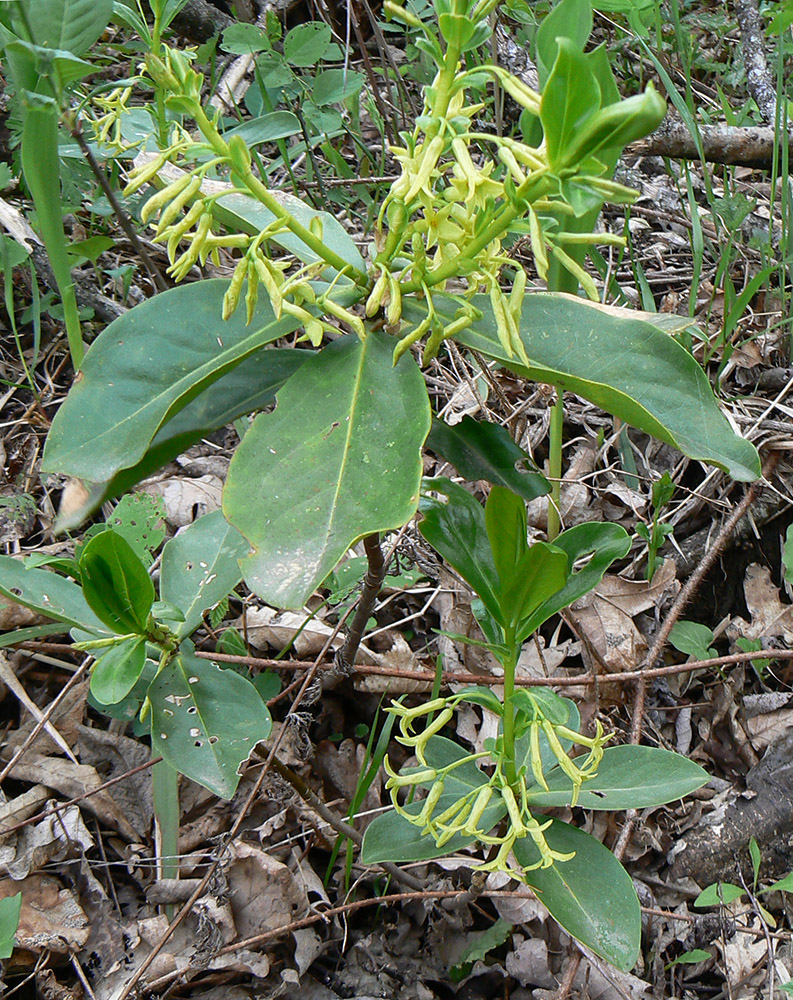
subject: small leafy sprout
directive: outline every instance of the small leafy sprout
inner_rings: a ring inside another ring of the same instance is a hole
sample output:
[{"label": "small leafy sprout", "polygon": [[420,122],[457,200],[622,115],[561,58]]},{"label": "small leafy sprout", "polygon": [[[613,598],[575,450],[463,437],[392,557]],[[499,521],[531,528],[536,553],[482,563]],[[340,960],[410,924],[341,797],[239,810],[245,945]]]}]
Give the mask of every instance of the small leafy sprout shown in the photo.
[{"label": "small leafy sprout", "polygon": [[[442,767],[432,766],[427,757],[428,744],[452,719],[456,707],[461,701],[496,702],[495,697],[483,698],[479,689],[467,689],[447,698],[437,698],[411,709],[395,702],[388,711],[398,717],[400,733],[396,740],[413,750],[421,767],[401,773],[396,772],[387,757],[383,763],[389,778],[386,785],[397,813],[442,847],[458,833],[497,848],[494,857],[474,869],[484,871],[506,870],[519,878],[527,871],[571,860],[576,853],[552,850],[543,834],[551,825],[551,821],[540,822],[530,810],[530,780],[524,767],[512,783],[506,777],[506,758],[503,739],[495,740],[488,751],[466,755]],[[548,785],[540,740],[544,737],[554,762],[569,778],[573,786],[571,805],[576,804],[582,783],[595,776],[606,743],[613,734],[605,734],[599,721],[595,737],[586,737],[562,724],[570,716],[564,700],[546,689],[536,693],[521,691],[518,706],[521,732],[529,734],[531,777],[536,785],[547,791]],[[444,795],[448,778],[458,767],[485,759],[495,767],[489,777],[482,773],[483,783],[452,799]],[[509,865],[509,857],[516,840],[530,836],[540,852],[540,861],[517,871]],[[506,814],[506,829],[494,834],[479,825],[494,797],[500,797]],[[418,813],[407,810],[399,801],[400,789],[428,786],[429,791]],[[570,760],[561,740],[589,747],[589,753],[581,764]],[[419,734],[414,733],[415,722],[437,713]]]}]

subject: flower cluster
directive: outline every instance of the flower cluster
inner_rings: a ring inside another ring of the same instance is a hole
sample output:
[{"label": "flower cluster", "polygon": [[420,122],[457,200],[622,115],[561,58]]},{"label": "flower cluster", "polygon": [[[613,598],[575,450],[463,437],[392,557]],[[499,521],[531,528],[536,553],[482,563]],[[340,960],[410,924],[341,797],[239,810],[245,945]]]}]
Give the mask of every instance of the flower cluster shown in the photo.
[{"label": "flower cluster", "polygon": [[[411,709],[396,702],[387,710],[399,717],[400,735],[398,741],[412,749],[420,766],[397,774],[386,757],[384,765],[388,778],[386,786],[397,812],[442,848],[457,834],[497,848],[492,859],[475,868],[485,871],[504,870],[521,879],[523,872],[569,860],[575,855],[554,850],[544,836],[552,820],[541,822],[532,814],[530,806],[530,784],[524,767],[510,783],[505,774],[506,762],[497,745],[494,750],[464,756],[444,766],[434,766],[427,758],[428,744],[453,717],[455,706],[465,697],[464,693],[450,698],[438,698]],[[535,703],[535,717],[528,723],[531,773],[535,784],[547,791],[548,783],[544,771],[540,739],[544,735],[555,762],[571,780],[573,788],[570,805],[576,805],[581,785],[596,774],[605,744],[610,738],[598,722],[595,737],[586,737],[554,721],[544,713],[540,704]],[[457,768],[487,758],[495,765],[491,774],[481,773],[482,783],[462,793],[463,784],[448,780]],[[512,869],[508,859],[517,840],[532,837],[541,859],[527,868]],[[428,786],[429,790],[418,811],[409,809],[399,801],[400,790]],[[562,738],[587,747],[589,752],[581,763],[571,760],[561,743]],[[438,712],[418,735],[412,730],[416,721]],[[502,832],[492,832],[493,827],[506,813],[506,825]]]}]

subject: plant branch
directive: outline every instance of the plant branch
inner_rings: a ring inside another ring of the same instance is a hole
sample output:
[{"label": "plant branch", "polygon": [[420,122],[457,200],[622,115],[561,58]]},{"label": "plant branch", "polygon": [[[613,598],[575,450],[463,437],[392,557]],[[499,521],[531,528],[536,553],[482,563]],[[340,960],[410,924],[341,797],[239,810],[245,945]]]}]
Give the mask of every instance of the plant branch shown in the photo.
[{"label": "plant branch", "polygon": [[379,533],[364,536],[363,543],[368,562],[368,568],[364,578],[362,590],[348,634],[347,639],[337,655],[337,663],[345,672],[349,672],[354,663],[365,629],[386,575],[387,564],[382,552]]}]

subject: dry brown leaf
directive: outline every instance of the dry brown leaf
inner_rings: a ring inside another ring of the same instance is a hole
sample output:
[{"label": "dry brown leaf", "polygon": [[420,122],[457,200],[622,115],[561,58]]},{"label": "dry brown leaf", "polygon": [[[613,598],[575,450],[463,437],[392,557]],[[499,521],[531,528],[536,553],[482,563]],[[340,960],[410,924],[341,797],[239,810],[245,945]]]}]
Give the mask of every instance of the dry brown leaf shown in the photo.
[{"label": "dry brown leaf", "polygon": [[[304,659],[317,655],[323,648],[334,631],[331,627],[317,618],[311,618],[306,614],[287,611],[277,611],[269,607],[250,607],[233,624],[245,635],[250,645],[259,650],[270,648],[282,650],[292,643],[292,647],[299,658]],[[334,640],[331,648],[335,649],[341,646],[345,637],[340,634]]]},{"label": "dry brown leaf", "polygon": [[64,955],[82,948],[89,936],[88,920],[73,893],[52,876],[37,873],[18,881],[7,879],[0,880],[0,899],[22,892],[22,902],[19,925],[16,935],[17,948],[38,954],[46,950]]},{"label": "dry brown leaf", "polygon": [[218,476],[210,474],[191,479],[182,477],[171,477],[159,480],[149,480],[137,487],[140,491],[162,499],[165,506],[165,517],[168,524],[176,528],[189,525],[200,516],[218,509],[221,505],[222,481]]},{"label": "dry brown leaf", "polygon": [[[18,881],[29,875],[31,871],[43,868],[47,863],[61,861],[67,857],[74,857],[94,846],[94,839],[86,828],[76,804],[48,817],[33,826],[25,826],[9,838],[8,842],[0,846],[0,873]],[[54,807],[58,803],[50,802]]]},{"label": "dry brown leaf", "polygon": [[[385,669],[411,671],[424,669],[424,665],[418,659],[401,632],[390,631],[377,638],[382,643],[387,640],[389,647],[382,651],[376,651],[366,644],[361,645],[357,659],[363,664],[381,667]],[[355,690],[378,694],[386,692],[394,696],[405,693],[413,693],[431,690],[432,685],[428,682],[413,679],[390,676],[366,675],[359,674],[354,677]]]},{"label": "dry brown leaf", "polygon": [[257,845],[236,841],[227,848],[230,858],[227,870],[228,894],[238,935],[243,939],[284,926],[305,912],[307,906],[306,899],[289,868],[273,858]]},{"label": "dry brown leaf", "polygon": [[739,635],[749,639],[759,639],[766,645],[780,640],[789,645],[793,640],[793,606],[782,603],[778,589],[771,579],[770,570],[764,565],[753,563],[747,567],[744,580],[744,592],[746,604],[751,617],[750,623],[741,618],[734,618],[728,629],[728,635],[732,638]]},{"label": "dry brown leaf", "polygon": [[675,587],[676,566],[673,559],[666,559],[656,573],[651,584],[627,580],[607,574],[596,588],[571,607],[568,612],[570,619],[595,662],[610,673],[634,670],[647,648],[647,642],[632,620],[634,616],[653,607]]},{"label": "dry brown leaf", "polygon": [[[44,785],[68,799],[73,799],[97,788],[104,783],[94,768],[87,765],[75,764],[67,760],[28,753],[10,769],[10,776],[18,780]],[[145,831],[136,831],[122,809],[106,791],[102,790],[85,799],[84,806],[112,829],[116,830],[126,841],[138,841],[145,836]]]}]

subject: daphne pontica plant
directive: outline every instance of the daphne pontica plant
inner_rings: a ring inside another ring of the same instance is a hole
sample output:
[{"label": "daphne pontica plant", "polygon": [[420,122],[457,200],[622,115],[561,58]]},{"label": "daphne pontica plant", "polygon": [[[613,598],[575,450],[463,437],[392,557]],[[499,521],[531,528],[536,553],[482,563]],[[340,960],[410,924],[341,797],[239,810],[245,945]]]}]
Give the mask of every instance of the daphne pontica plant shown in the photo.
[{"label": "daphne pontica plant", "polygon": [[[392,150],[400,172],[382,202],[366,257],[334,216],[269,188],[238,131],[206,103],[206,86],[192,53],[164,45],[161,29],[172,3],[152,3],[156,29],[138,25],[148,49],[136,79],[99,94],[82,89],[80,72],[52,81],[67,25],[81,23],[80,45],[100,34],[111,11],[93,0],[47,0],[47,19],[30,16],[40,0],[16,0],[0,7],[17,99],[31,108],[46,105],[49,136],[60,112],[95,133],[97,151],[127,167],[129,205],[168,253],[171,278],[183,282],[208,261],[228,265],[228,278],[183,283],[129,310],[97,337],[51,427],[41,468],[79,480],[80,488],[59,525],[69,529],[216,428],[258,411],[235,453],[224,490],[223,513],[235,540],[213,548],[229,589],[242,577],[249,588],[275,607],[301,608],[357,540],[406,525],[420,507],[423,446],[433,425],[432,447],[481,478],[474,456],[499,454],[485,474],[497,483],[484,510],[463,487],[442,480],[425,484],[421,532],[478,594],[478,618],[486,644],[504,667],[503,699],[477,688],[414,707],[396,706],[402,742],[415,756],[417,770],[388,768],[394,809],[367,829],[363,859],[428,859],[480,842],[487,849],[486,867],[507,868],[536,888],[562,926],[623,968],[636,960],[639,906],[627,876],[606,848],[573,826],[543,814],[551,806],[622,809],[666,802],[706,780],[694,764],[652,748],[612,746],[600,727],[584,737],[573,701],[515,688],[515,667],[522,644],[550,617],[592,588],[630,545],[624,530],[605,523],[559,531],[555,486],[531,466],[515,471],[515,448],[498,429],[471,422],[453,433],[433,417],[421,368],[451,339],[515,374],[557,386],[549,466],[555,485],[561,469],[562,391],[576,391],[624,421],[744,481],[760,475],[758,455],[722,416],[703,370],[654,318],[601,307],[583,260],[591,245],[623,241],[595,227],[603,202],[629,203],[635,194],[612,179],[621,148],[658,126],[666,105],[654,88],[622,100],[603,47],[585,51],[593,20],[589,0],[560,0],[538,29],[539,92],[481,57],[498,0],[434,0],[435,18],[418,20],[409,7],[386,2],[385,14],[408,25],[436,67],[419,118]],[[77,640],[105,642],[94,673],[116,697],[143,684],[140,714],[151,728],[153,747],[175,768],[229,795],[248,747],[237,744],[222,784],[210,783],[204,763],[239,719],[238,674],[213,673],[212,730],[191,739],[191,719],[168,713],[202,681],[185,625],[178,625],[116,545],[100,575],[81,563],[74,581],[10,560],[0,566],[0,591],[90,634]],[[475,756],[440,734],[463,699],[498,715],[499,735]],[[521,136],[492,135],[477,124],[495,80],[523,109]],[[528,294],[526,275],[504,249],[517,236],[526,236],[547,291]],[[550,492],[548,541],[528,545],[524,501]],[[103,592],[124,578],[137,596],[119,618],[98,612]],[[144,136],[130,104],[139,84],[151,90],[150,129]],[[245,728],[250,745],[269,731],[269,717],[262,714]],[[164,570],[159,598],[193,622],[181,601],[168,599]],[[297,332],[299,347],[272,346]],[[198,605],[215,593],[206,578]]]}]

